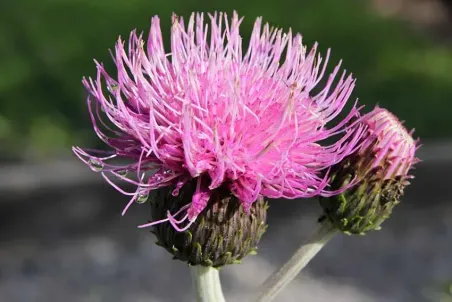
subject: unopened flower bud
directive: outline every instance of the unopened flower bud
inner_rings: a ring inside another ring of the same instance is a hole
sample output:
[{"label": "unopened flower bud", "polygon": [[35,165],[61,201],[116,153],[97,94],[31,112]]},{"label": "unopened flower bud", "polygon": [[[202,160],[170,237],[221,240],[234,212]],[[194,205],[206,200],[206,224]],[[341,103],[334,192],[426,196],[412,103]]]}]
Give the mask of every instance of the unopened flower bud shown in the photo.
[{"label": "unopened flower bud", "polygon": [[[161,223],[153,226],[153,233],[157,236],[158,244],[170,252],[174,257],[191,265],[198,265],[218,267],[228,264],[240,263],[241,259],[249,254],[256,254],[258,243],[267,227],[266,222],[267,202],[260,198],[251,206],[249,214],[245,212],[239,200],[224,187],[220,187],[212,192],[206,206],[185,231],[177,231],[171,223]],[[192,202],[193,194],[195,194],[196,180],[183,186],[178,196],[173,196],[171,186],[157,190],[156,198],[153,198],[151,211],[153,220],[165,219],[169,213],[176,213]],[[190,222],[186,221],[187,227]]]},{"label": "unopened flower bud", "polygon": [[351,187],[336,196],[320,198],[320,203],[324,210],[324,216],[320,219],[327,219],[339,230],[348,234],[363,234],[369,231],[380,229],[380,224],[389,217],[394,206],[398,204],[409,181],[412,176],[408,175],[410,168],[418,161],[415,157],[416,142],[412,137],[412,131],[408,132],[396,116],[382,108],[376,107],[373,111],[362,117],[361,122],[356,127],[365,127],[366,131],[362,138],[360,147],[353,153],[332,168],[331,175],[331,190],[340,190],[348,186]]}]

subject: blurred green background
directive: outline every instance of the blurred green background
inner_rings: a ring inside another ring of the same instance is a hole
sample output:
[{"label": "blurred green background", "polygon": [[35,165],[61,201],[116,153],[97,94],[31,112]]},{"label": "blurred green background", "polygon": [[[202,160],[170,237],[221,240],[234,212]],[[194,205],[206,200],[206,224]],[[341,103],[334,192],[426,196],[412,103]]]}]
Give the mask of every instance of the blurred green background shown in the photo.
[{"label": "blurred green background", "polygon": [[131,30],[136,28],[147,32],[151,16],[158,14],[162,20],[165,38],[169,38],[169,25],[172,12],[185,16],[194,11],[224,11],[231,13],[234,8],[246,18],[242,28],[242,37],[247,38],[255,18],[262,15],[268,23],[303,33],[305,42],[309,47],[317,40],[323,53],[328,47],[332,48],[332,64],[343,58],[345,67],[358,78],[354,96],[363,104],[373,105],[377,103],[391,110],[405,120],[408,128],[416,127],[416,134],[425,140],[446,138],[452,135],[449,117],[452,112],[452,48],[412,28],[403,22],[382,17],[370,8],[368,1],[358,0],[264,0],[252,2],[233,0],[228,1],[210,0],[168,0],[162,1],[142,0],[18,0],[14,1],[3,1],[0,16],[0,154],[8,156],[26,154],[30,157],[42,158],[71,152],[66,148],[74,144],[92,145],[96,140],[87,115],[84,90],[81,84],[81,77],[95,75],[93,57],[112,66],[108,51],[114,44],[119,34],[126,37]]}]

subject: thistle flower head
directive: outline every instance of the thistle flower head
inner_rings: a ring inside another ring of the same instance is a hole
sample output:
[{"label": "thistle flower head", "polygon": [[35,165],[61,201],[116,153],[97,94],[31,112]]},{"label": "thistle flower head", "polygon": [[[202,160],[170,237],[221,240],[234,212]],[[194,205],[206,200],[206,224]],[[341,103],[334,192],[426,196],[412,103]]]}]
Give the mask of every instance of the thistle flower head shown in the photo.
[{"label": "thistle flower head", "polygon": [[[109,74],[101,63],[97,63],[97,77],[82,80],[89,93],[88,103],[95,132],[113,151],[106,153],[74,147],[74,152],[124,194],[130,195],[131,199],[125,210],[135,201],[145,201],[150,191],[163,187],[173,187],[172,195],[176,196],[184,185],[194,180],[196,184],[191,201],[177,215],[168,211],[167,217],[142,226],[168,221],[178,230],[187,230],[206,207],[213,192],[223,186],[240,202],[244,212],[249,213],[253,203],[260,197],[279,198],[296,198],[336,194],[327,189],[329,175],[322,175],[321,171],[337,163],[356,149],[361,132],[351,131],[347,123],[359,113],[355,105],[343,120],[330,127],[326,126],[341,113],[354,87],[355,80],[344,72],[339,75],[340,65],[336,66],[321,89],[317,86],[325,74],[329,53],[324,60],[317,53],[317,43],[308,51],[302,43],[302,36],[264,25],[261,18],[256,19],[247,50],[242,48],[242,38],[239,31],[242,20],[235,12],[230,20],[222,13],[216,13],[205,18],[204,14],[192,14],[186,25],[182,18],[173,15],[170,40],[171,52],[165,53],[159,18],[153,17],[147,42],[133,30],[127,44],[119,38],[112,55],[117,70],[114,76]],[[126,193],[109,179],[112,175],[137,186],[136,192]],[[336,135],[342,135],[333,145],[321,145],[322,141]],[[128,160],[127,164],[121,165],[114,162],[114,157]]]},{"label": "thistle flower head", "polygon": [[360,147],[354,152],[332,168],[332,188],[339,189],[346,186],[353,182],[357,183],[338,195],[327,198],[320,198],[320,202],[325,212],[325,216],[339,229],[344,232],[362,234],[370,230],[379,229],[381,224],[391,213],[394,206],[398,204],[405,188],[409,183],[408,179],[413,177],[408,172],[418,160],[415,156],[415,152],[418,148],[417,143],[412,137],[413,131],[408,132],[396,116],[385,109],[376,107],[373,111],[362,117],[359,124],[364,127],[366,132],[362,137]]},{"label": "thistle flower head", "polygon": [[[230,264],[240,263],[242,258],[248,255],[257,253],[258,244],[267,227],[266,220],[268,204],[261,196],[251,206],[249,215],[245,213],[236,196],[231,195],[228,189],[223,186],[212,192],[209,202],[197,218],[186,231],[181,232],[170,224],[163,223],[155,225],[152,231],[158,239],[157,244],[172,254],[173,258],[186,262],[191,265],[213,266],[217,268]],[[155,222],[166,218],[168,212],[178,212],[189,204],[196,189],[196,181],[191,181],[184,186],[177,197],[172,196],[172,187],[166,187],[156,190],[156,195],[151,202],[151,215]]]}]

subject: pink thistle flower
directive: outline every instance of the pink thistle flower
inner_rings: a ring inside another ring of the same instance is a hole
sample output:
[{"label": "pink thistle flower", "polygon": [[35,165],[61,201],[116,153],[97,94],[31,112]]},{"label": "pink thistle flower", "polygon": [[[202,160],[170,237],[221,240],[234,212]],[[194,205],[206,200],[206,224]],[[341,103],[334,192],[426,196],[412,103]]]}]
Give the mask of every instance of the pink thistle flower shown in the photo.
[{"label": "pink thistle flower", "polygon": [[[384,109],[377,106],[374,110],[360,118],[360,122],[356,126],[360,125],[366,129],[361,138],[361,142],[357,150],[332,168],[332,178],[331,187],[337,190],[349,186],[346,190],[335,196],[319,199],[325,213],[325,217],[329,219],[335,227],[346,233],[363,234],[370,230],[378,230],[382,222],[389,217],[394,206],[398,204],[404,192],[405,187],[409,185],[409,179],[414,177],[408,173],[419,160],[415,156],[415,152],[421,146],[412,137],[414,130],[408,132],[395,115]],[[356,185],[348,186],[352,179]]]},{"label": "pink thistle flower", "polygon": [[[124,211],[135,201],[144,201],[151,190],[175,184],[174,197],[188,180],[194,179],[198,182],[191,204],[176,213],[168,213],[168,218],[140,226],[145,227],[168,220],[179,231],[187,229],[205,207],[214,189],[225,186],[238,198],[246,213],[259,196],[273,198],[305,198],[318,195],[329,196],[340,191],[328,191],[328,175],[320,173],[357,149],[361,131],[350,131],[349,121],[359,114],[355,104],[346,117],[329,129],[325,126],[341,113],[355,85],[355,80],[344,71],[337,80],[341,63],[334,68],[322,90],[314,92],[325,73],[329,56],[329,50],[324,60],[317,52],[317,43],[309,52],[302,42],[301,35],[262,25],[261,17],[256,20],[247,50],[243,49],[239,29],[242,19],[235,12],[230,22],[224,13],[209,15],[210,31],[203,14],[192,14],[186,27],[181,17],[173,16],[171,32],[171,53],[165,53],[158,17],[153,17],[147,42],[133,30],[127,45],[119,38],[112,56],[117,68],[117,77],[110,76],[101,63],[97,63],[97,79],[84,79],[83,83],[89,92],[88,103],[95,132],[114,151],[107,153],[73,147],[75,154],[83,161],[102,174],[114,187],[131,198]],[[110,174],[137,186],[136,192],[126,193],[109,179]],[[336,143],[325,146],[319,144],[324,140],[337,135],[342,135]],[[115,158],[126,158],[132,162],[126,165],[115,165],[109,161]],[[106,116],[115,129],[110,128],[102,119]],[[137,177],[124,176],[123,171],[133,172]],[[189,223],[183,228],[177,227],[188,219]]]}]

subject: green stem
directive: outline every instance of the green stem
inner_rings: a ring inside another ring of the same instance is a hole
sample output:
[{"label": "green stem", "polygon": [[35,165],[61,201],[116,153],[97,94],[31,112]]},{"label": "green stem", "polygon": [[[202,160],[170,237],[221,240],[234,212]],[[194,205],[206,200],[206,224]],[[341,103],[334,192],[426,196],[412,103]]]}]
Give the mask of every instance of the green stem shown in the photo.
[{"label": "green stem", "polygon": [[295,278],[299,273],[315,256],[336,233],[339,231],[333,227],[325,221],[325,222],[318,225],[317,230],[309,240],[301,245],[289,260],[277,271],[272,274],[260,287],[256,302],[267,302],[273,300],[277,294]]},{"label": "green stem", "polygon": [[199,265],[191,267],[191,271],[194,287],[196,292],[197,302],[225,302],[224,296],[223,296],[219,274],[218,270],[212,267],[206,267]]}]

